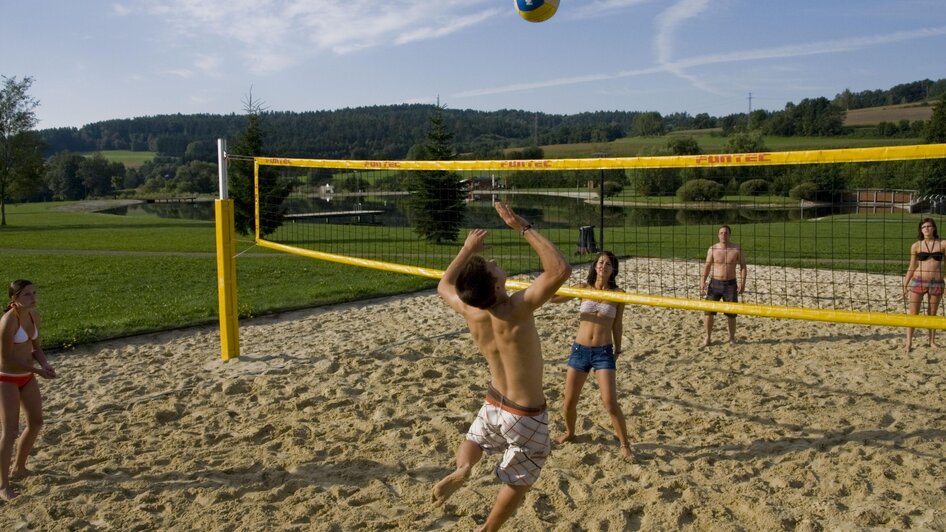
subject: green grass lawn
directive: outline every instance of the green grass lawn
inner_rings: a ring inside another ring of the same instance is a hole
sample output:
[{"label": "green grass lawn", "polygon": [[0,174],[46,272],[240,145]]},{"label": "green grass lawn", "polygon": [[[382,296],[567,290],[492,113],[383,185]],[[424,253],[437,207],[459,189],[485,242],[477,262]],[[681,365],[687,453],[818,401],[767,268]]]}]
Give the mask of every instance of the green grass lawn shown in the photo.
[{"label": "green grass lawn", "polygon": [[[7,205],[7,226],[0,228],[0,277],[5,285],[17,278],[28,278],[38,286],[40,311],[44,319],[43,342],[50,347],[68,346],[137,333],[217,322],[217,303],[214,223],[60,211],[64,203]],[[245,239],[238,242],[237,276],[239,314],[243,317],[413,291],[434,286],[433,280],[350,267],[262,250]]]},{"label": "green grass lawn", "polygon": [[139,168],[146,162],[151,161],[156,156],[156,152],[148,151],[111,150],[110,150],[98,152],[86,153],[82,155],[94,155],[94,153],[101,153],[108,161],[123,163],[128,168]]},{"label": "green grass lawn", "polygon": [[[541,146],[546,158],[583,158],[590,157],[594,154],[602,154],[606,157],[632,157],[664,149],[671,138],[691,136],[696,140],[702,150],[707,153],[724,153],[729,138],[704,130],[677,132],[657,137],[625,137],[611,142],[556,145]],[[788,151],[870,147],[921,144],[923,140],[915,138],[869,138],[840,136],[836,137],[788,137],[766,136],[762,139],[770,151]]]}]

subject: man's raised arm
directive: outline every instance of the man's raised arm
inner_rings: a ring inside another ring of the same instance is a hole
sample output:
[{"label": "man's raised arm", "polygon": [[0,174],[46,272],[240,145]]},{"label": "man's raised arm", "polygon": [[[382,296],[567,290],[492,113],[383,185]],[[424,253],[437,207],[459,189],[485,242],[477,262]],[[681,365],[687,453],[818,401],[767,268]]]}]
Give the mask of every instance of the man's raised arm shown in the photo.
[{"label": "man's raised arm", "polygon": [[452,308],[461,312],[463,305],[462,301],[459,298],[456,288],[456,281],[459,274],[470,258],[484,249],[484,241],[488,231],[482,229],[475,229],[468,234],[463,246],[459,251],[446,270],[438,284],[437,290],[442,299]]},{"label": "man's raised arm", "polygon": [[535,250],[541,261],[543,271],[525,292],[524,297],[525,302],[534,309],[548,301],[554,294],[568,279],[571,273],[571,267],[561,251],[548,239],[536,231],[525,219],[513,212],[511,208],[502,203],[498,202],[494,205],[498,213],[510,228],[519,231],[529,244]]}]

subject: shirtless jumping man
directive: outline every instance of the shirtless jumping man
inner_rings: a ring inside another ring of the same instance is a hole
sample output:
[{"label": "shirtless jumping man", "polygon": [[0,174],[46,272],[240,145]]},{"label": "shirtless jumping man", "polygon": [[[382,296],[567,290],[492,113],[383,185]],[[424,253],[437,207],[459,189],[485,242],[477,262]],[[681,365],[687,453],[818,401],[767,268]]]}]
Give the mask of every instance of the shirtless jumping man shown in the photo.
[{"label": "shirtless jumping man", "polygon": [[507,225],[520,233],[540,258],[543,271],[528,288],[510,295],[505,290],[506,274],[494,261],[484,259],[477,254],[483,250],[487,232],[481,228],[471,231],[461,249],[446,270],[438,286],[438,293],[448,305],[465,318],[472,338],[487,362],[490,373],[490,381],[484,403],[456,453],[456,470],[439,481],[432,491],[433,502],[440,505],[465,483],[483,452],[504,454],[494,473],[503,484],[482,530],[497,530],[513,514],[537,479],[551,449],[548,428],[548,417],[543,389],[543,362],[541,345],[533,317],[534,311],[549,300],[570,276],[571,269],[563,254],[524,219],[502,203],[496,203],[495,208]]},{"label": "shirtless jumping man", "polygon": [[[701,275],[700,290],[701,295],[705,294],[705,299],[715,301],[723,300],[729,302],[736,302],[739,294],[744,293],[747,274],[747,268],[744,254],[740,246],[730,241],[731,231],[729,225],[721,225],[718,231],[718,238],[719,242],[711,246],[708,250],[705,264]],[[705,338],[700,347],[709,346],[716,312],[706,312],[704,319]],[[726,313],[730,344],[736,344],[735,331],[736,315]],[[735,279],[737,264],[739,268],[739,280]],[[711,279],[707,287],[707,278]]]}]

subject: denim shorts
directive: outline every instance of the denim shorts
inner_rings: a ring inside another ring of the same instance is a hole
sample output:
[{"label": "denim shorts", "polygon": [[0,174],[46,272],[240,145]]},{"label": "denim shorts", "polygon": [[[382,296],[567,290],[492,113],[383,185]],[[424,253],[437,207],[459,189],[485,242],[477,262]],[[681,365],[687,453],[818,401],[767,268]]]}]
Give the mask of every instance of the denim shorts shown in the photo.
[{"label": "denim shorts", "polygon": [[614,354],[613,345],[610,344],[601,346],[589,347],[574,342],[570,354],[568,361],[568,366],[582,372],[588,373],[591,369],[602,370],[616,370],[616,362]]}]

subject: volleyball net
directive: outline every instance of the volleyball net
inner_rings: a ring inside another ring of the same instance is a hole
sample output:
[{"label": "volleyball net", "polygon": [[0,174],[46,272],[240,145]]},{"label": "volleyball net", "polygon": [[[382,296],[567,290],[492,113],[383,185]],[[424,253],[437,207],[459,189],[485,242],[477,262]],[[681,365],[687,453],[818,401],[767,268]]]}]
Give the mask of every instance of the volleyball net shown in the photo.
[{"label": "volleyball net", "polygon": [[[530,276],[541,270],[539,260],[519,234],[507,228],[494,211],[493,202],[506,202],[564,251],[581,280],[599,250],[609,250],[620,258],[622,293],[562,288],[559,294],[673,308],[785,318],[895,326],[946,328],[946,318],[908,314],[902,285],[920,220],[929,216],[939,224],[946,209],[946,143],[908,146],[805,151],[575,159],[466,161],[380,161],[256,157],[257,245],[317,259],[437,279],[452,259],[471,228],[489,229],[487,253],[510,274],[509,289],[527,287]],[[715,243],[720,225],[731,227],[731,240],[742,247],[748,264],[748,281],[738,304],[701,300],[700,279],[709,247]],[[260,171],[275,173],[275,181],[291,190],[283,203],[273,208],[260,201]]]}]

